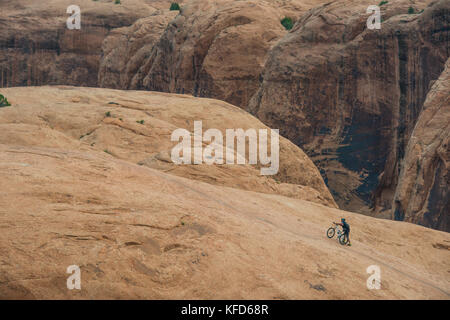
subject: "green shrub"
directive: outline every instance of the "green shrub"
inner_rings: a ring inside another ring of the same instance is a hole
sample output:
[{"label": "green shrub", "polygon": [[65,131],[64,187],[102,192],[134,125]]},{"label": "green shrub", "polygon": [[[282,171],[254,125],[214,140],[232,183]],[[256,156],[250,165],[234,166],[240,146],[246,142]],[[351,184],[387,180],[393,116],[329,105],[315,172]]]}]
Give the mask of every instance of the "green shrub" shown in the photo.
[{"label": "green shrub", "polygon": [[111,117],[111,115],[110,111],[109,111],[105,113],[106,118],[107,117]]},{"label": "green shrub", "polygon": [[144,120],[139,120],[135,122],[138,122],[136,123],[144,124]]},{"label": "green shrub", "polygon": [[383,5],[388,3],[388,1],[381,1],[379,4],[380,7]]},{"label": "green shrub", "polygon": [[415,12],[414,8],[413,7],[409,7],[408,10],[408,14],[414,14]]},{"label": "green shrub", "polygon": [[121,4],[121,1],[119,0],[115,0],[115,2],[113,3],[117,4]]},{"label": "green shrub", "polygon": [[171,2],[170,10],[173,11],[178,10],[179,12],[180,8],[180,7],[178,3],[174,2],[172,4]]},{"label": "green shrub", "polygon": [[284,26],[286,30],[290,30],[292,29],[294,24],[293,20],[289,17],[286,17],[284,18],[280,21],[283,26]]},{"label": "green shrub", "polygon": [[1,93],[0,96],[0,107],[2,107],[11,106],[6,97],[4,97]]}]

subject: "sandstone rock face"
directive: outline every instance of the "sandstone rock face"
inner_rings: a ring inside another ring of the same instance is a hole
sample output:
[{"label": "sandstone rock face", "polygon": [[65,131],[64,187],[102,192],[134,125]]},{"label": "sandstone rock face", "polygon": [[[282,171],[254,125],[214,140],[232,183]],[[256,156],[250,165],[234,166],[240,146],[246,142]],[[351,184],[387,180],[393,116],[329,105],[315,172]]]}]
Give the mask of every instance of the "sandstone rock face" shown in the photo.
[{"label": "sandstone rock face", "polygon": [[[143,89],[180,93],[187,93],[197,96],[217,98],[242,107],[246,105],[259,86],[259,77],[264,65],[268,51],[286,32],[280,21],[285,15],[295,17],[318,1],[300,4],[300,1],[234,1],[192,0],[184,4],[181,11],[167,26],[162,34],[163,25],[174,16],[160,13],[138,22],[132,27],[112,33],[105,42],[103,67],[108,70],[111,66],[124,64],[119,75],[111,78],[111,73],[101,71],[99,75],[99,84],[105,87]],[[151,30],[145,37],[142,36],[142,30]],[[155,43],[157,36],[162,33],[161,38]],[[114,48],[112,53],[109,47]]]},{"label": "sandstone rock face", "polygon": [[399,165],[404,156],[406,146],[432,81],[438,78],[449,55],[449,2],[445,1],[434,2],[427,7],[425,2],[418,2],[415,6],[416,11],[425,8],[422,14],[407,14],[410,1],[398,1],[381,6],[383,21],[380,30],[370,30],[366,28],[367,13],[367,3],[359,1],[336,1],[311,10],[300,19],[295,26],[271,51],[263,72],[263,81],[257,93],[253,96],[248,109],[266,124],[274,128],[280,128],[283,135],[304,149],[319,168],[340,207],[359,212],[377,212],[381,216],[389,216],[400,169]]},{"label": "sandstone rock face", "polygon": [[[22,144],[50,147],[63,147],[66,142],[68,149],[74,148],[74,144],[103,151],[116,157],[133,163],[147,166],[177,175],[211,183],[255,191],[280,194],[291,197],[305,199],[326,205],[336,207],[335,203],[316,167],[303,151],[286,139],[281,137],[280,147],[279,172],[275,175],[261,175],[259,166],[248,165],[210,165],[206,164],[190,165],[175,165],[171,158],[171,150],[178,142],[171,142],[171,134],[176,129],[181,127],[193,133],[193,121],[203,121],[203,132],[210,128],[219,129],[225,138],[226,129],[269,129],[252,116],[239,108],[217,100],[195,98],[191,96],[175,96],[163,93],[150,93],[142,91],[125,91],[65,88],[44,88],[17,88],[3,89],[2,92],[15,107],[2,110],[1,133],[0,142],[10,144],[19,138]],[[13,127],[19,127],[29,132],[18,138],[14,132]]]},{"label": "sandstone rock face", "polygon": [[264,65],[266,54],[270,48],[284,33],[283,28],[279,21],[279,16],[272,6],[258,1],[240,2],[232,1],[218,2],[211,0],[191,1],[184,6],[182,12],[170,23],[150,56],[140,70],[133,84],[132,88],[191,94],[195,96],[212,97],[226,101],[239,106],[245,105],[258,86],[258,77]]},{"label": "sandstone rock face", "polygon": [[23,0],[11,1],[1,0],[2,15],[0,19],[1,30],[0,39],[0,87],[23,86],[50,84],[64,84],[73,85],[96,86],[103,40],[111,29],[130,25],[140,18],[148,16],[160,8],[169,8],[170,1],[158,1],[128,0],[116,5],[112,0],[102,0],[98,1],[82,0],[75,2],[81,8],[81,30],[69,30],[66,25],[66,20],[71,15],[66,13],[67,8],[74,3],[69,0],[50,0],[45,2],[29,0]]},{"label": "sandstone rock face", "polygon": [[98,78],[98,86],[110,88],[128,89],[137,87],[135,83],[141,81],[142,75],[136,73],[141,72],[141,67],[145,64],[151,53],[154,46],[159,40],[167,25],[178,13],[178,11],[160,10],[148,17],[140,19],[130,27],[126,27],[114,29],[109,33],[102,46],[102,56],[99,69]]},{"label": "sandstone rock face", "polygon": [[[0,109],[0,299],[47,299],[385,299],[448,299],[450,294],[448,268],[450,240],[448,234],[409,223],[377,219],[332,208],[308,201],[283,196],[275,191],[271,193],[245,191],[239,184],[245,180],[234,171],[222,171],[236,183],[231,187],[204,182],[157,168],[136,164],[138,160],[165,149],[171,128],[191,125],[191,112],[203,114],[214,126],[226,119],[233,119],[239,126],[249,121],[260,123],[240,109],[219,101],[170,94],[68,87],[3,88],[12,105]],[[324,234],[328,224],[343,216],[352,224],[352,248],[344,248],[334,239],[327,239]],[[382,274],[382,290],[368,290],[366,268],[374,263],[380,266]],[[78,265],[81,272],[81,290],[67,290],[67,267]],[[319,177],[306,166],[301,173]],[[300,149],[290,144],[302,163]],[[190,166],[198,176],[207,171]],[[245,178],[251,181],[254,176],[247,170]]]},{"label": "sandstone rock face", "polygon": [[446,67],[440,78],[436,81],[428,94],[422,110],[407,146],[398,185],[396,189],[394,206],[395,210],[392,219],[403,220],[450,232],[450,222],[449,217],[450,207],[449,203],[450,197],[448,184],[450,180],[449,174],[450,154],[450,60],[447,60]]}]

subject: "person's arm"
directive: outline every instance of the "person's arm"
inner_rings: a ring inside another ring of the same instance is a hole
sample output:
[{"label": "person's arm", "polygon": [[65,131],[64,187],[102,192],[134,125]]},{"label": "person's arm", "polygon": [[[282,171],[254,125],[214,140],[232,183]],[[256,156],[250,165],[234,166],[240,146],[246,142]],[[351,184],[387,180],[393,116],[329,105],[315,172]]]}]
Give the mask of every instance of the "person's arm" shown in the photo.
[{"label": "person's arm", "polygon": [[334,222],[334,224],[342,226],[344,225],[342,223],[338,223]]}]

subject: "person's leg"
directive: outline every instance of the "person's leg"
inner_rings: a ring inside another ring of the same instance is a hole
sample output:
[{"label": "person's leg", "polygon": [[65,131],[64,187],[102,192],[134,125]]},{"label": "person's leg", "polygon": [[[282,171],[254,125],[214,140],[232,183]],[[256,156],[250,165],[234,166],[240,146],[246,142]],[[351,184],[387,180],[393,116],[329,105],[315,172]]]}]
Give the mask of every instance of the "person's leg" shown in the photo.
[{"label": "person's leg", "polygon": [[349,233],[350,235],[350,230],[347,230],[346,235],[347,233],[348,245],[351,245],[350,238]]}]

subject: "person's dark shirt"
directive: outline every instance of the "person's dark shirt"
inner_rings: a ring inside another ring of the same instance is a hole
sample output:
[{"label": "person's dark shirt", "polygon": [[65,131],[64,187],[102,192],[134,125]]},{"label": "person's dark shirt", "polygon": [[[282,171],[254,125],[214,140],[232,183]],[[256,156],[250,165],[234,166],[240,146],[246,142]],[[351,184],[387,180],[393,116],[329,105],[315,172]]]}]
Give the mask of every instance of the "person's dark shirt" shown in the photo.
[{"label": "person's dark shirt", "polygon": [[346,230],[350,231],[350,227],[349,224],[344,221],[345,222],[342,222],[343,229]]}]

